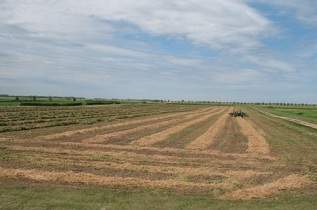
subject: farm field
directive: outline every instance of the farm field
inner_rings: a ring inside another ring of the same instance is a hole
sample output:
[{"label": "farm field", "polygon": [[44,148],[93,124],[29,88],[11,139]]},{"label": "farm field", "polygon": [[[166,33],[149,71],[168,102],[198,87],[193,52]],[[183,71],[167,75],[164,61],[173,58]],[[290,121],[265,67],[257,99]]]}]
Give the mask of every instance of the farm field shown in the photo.
[{"label": "farm field", "polygon": [[[0,107],[0,209],[282,209],[317,209],[317,129],[269,115],[263,112],[280,114],[263,107],[245,106],[236,107],[232,106],[161,104],[119,104],[103,106],[63,107]],[[245,118],[234,118],[228,114],[235,109],[241,109],[249,115]],[[310,123],[317,121],[313,114],[308,118],[300,118]]]},{"label": "farm field", "polygon": [[263,106],[262,109],[273,114],[285,117],[288,117],[296,119],[303,120],[308,122],[317,123],[317,106],[290,106],[286,107],[278,106]]}]

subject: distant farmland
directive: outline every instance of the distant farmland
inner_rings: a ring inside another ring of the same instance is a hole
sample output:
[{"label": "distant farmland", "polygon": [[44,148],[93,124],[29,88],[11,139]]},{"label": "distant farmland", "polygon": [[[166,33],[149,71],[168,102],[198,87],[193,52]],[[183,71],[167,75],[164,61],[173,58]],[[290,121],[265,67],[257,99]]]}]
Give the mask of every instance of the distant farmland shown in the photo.
[{"label": "distant farmland", "polygon": [[[220,209],[270,209],[271,205],[276,209],[290,209],[295,205],[297,209],[317,209],[317,186],[317,150],[316,107],[275,107],[248,105],[228,106],[162,104],[113,104],[109,105],[76,107],[19,107],[13,106],[0,108],[0,178],[1,184],[0,209],[45,209],[49,206],[59,209]],[[228,114],[236,109],[244,111],[249,117],[233,117]]]}]

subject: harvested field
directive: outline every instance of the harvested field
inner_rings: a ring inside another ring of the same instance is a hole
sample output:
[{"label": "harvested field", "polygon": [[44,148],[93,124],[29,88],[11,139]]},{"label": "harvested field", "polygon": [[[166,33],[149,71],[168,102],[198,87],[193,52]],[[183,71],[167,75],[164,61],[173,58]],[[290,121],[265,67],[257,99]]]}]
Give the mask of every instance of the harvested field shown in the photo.
[{"label": "harvested field", "polygon": [[151,145],[156,144],[163,141],[171,135],[179,132],[183,130],[188,127],[206,120],[213,115],[217,114],[223,111],[223,110],[218,111],[218,109],[215,113],[214,109],[212,112],[203,115],[197,116],[199,117],[190,118],[189,121],[185,121],[185,122],[178,125],[176,125],[168,129],[158,133],[154,134],[153,135],[144,137],[133,142],[132,143],[132,144],[142,146],[147,146]]},{"label": "harvested field", "polygon": [[[308,190],[316,189],[315,181],[317,177],[317,158],[315,154],[317,150],[317,134],[310,129],[307,133],[304,126],[294,130],[285,126],[285,122],[259,112],[255,109],[244,108],[250,117],[245,118],[233,118],[229,114],[234,107],[206,106],[186,106],[177,105],[165,107],[158,111],[152,105],[146,108],[147,112],[138,113],[139,107],[131,107],[131,112],[124,106],[118,105],[101,112],[105,116],[115,114],[111,110],[127,109],[124,113],[130,113],[128,119],[114,119],[122,117],[119,111],[111,121],[95,123],[91,125],[65,126],[64,130],[56,126],[48,128],[29,127],[27,134],[15,129],[16,124],[0,135],[0,183],[28,183],[82,187],[86,186],[93,187],[115,188],[121,190],[128,190],[137,188],[139,190],[158,189],[196,196],[207,195],[210,199],[227,200],[244,200],[261,199],[279,196],[286,193],[304,193]],[[7,113],[2,115],[11,122],[20,118],[15,113],[16,109],[8,108]],[[40,112],[25,106],[20,113],[32,118],[24,112],[40,115]],[[296,149],[305,149],[306,156],[298,159],[299,153],[292,155]],[[76,106],[73,110],[58,108],[56,111],[66,114],[78,109]],[[42,112],[46,115],[47,110],[43,108]],[[289,144],[290,140],[297,143]]]},{"label": "harvested field", "polygon": [[240,189],[236,191],[227,194],[225,197],[231,199],[244,199],[261,198],[271,196],[279,192],[280,191],[291,189],[296,189],[311,185],[313,183],[312,182],[309,178],[302,176],[297,175],[293,174],[295,175],[290,175],[286,177],[281,178],[271,183],[269,183],[259,186],[257,186],[245,189]]},{"label": "harvested field", "polygon": [[215,136],[219,133],[220,130],[224,127],[226,119],[229,118],[229,114],[231,110],[229,112],[225,112],[215,123],[215,124],[210,127],[206,132],[186,146],[186,149],[193,149],[206,150],[209,146],[213,144]]},{"label": "harvested field", "polygon": [[267,144],[265,137],[260,133],[262,132],[257,131],[254,127],[248,120],[242,119],[237,119],[237,121],[241,129],[242,133],[246,136],[247,136],[248,141],[248,145],[247,152],[253,153],[264,154],[268,154],[270,153],[270,149],[268,143]]},{"label": "harvested field", "polygon": [[224,123],[223,121],[223,127],[214,137],[213,143],[209,148],[214,150],[218,150],[227,153],[244,153],[247,149],[248,140],[246,136],[242,133],[236,118],[228,117]]}]

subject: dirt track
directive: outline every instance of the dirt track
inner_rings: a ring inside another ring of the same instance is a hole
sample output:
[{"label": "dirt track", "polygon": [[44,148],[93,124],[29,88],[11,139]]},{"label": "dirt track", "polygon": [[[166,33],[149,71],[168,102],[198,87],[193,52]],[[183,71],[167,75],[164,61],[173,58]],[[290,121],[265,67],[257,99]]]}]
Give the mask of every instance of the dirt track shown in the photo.
[{"label": "dirt track", "polygon": [[317,129],[317,124],[312,123],[297,119],[286,117],[280,116],[260,110],[256,110],[266,115],[276,118],[282,119],[287,121],[292,122],[305,126],[312,128]]}]

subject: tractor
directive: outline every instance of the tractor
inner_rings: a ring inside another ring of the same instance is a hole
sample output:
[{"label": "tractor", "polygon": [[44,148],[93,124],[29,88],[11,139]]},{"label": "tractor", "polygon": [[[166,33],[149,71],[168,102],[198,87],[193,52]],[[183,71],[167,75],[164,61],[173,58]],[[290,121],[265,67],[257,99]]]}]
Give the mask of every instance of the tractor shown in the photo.
[{"label": "tractor", "polygon": [[244,112],[240,110],[239,111],[235,110],[233,112],[229,113],[231,116],[232,117],[241,117],[242,118],[247,117],[247,113]]}]

